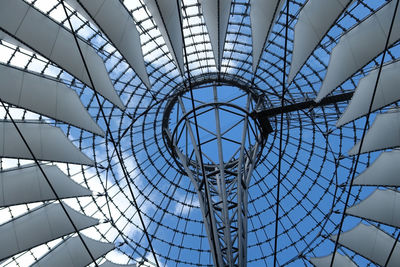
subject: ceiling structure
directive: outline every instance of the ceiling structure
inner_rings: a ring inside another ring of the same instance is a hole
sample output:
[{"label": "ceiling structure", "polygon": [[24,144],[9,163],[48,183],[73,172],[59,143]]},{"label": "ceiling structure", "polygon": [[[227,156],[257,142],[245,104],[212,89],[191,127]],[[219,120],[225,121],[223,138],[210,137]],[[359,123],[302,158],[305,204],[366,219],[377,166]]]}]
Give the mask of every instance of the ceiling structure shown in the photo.
[{"label": "ceiling structure", "polygon": [[0,134],[0,266],[375,266],[399,266],[400,207],[399,179],[400,113],[398,105],[400,21],[399,0],[177,0],[0,0]]}]

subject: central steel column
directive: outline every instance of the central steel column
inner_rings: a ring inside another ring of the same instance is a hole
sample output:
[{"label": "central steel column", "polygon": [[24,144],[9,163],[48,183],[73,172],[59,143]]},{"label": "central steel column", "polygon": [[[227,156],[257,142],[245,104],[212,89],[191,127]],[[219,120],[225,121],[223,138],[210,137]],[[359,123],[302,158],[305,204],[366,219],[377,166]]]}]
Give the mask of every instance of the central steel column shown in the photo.
[{"label": "central steel column", "polygon": [[[168,133],[171,144],[186,174],[191,180],[197,193],[207,234],[215,266],[246,266],[247,262],[247,214],[248,188],[254,168],[262,146],[263,139],[260,131],[249,128],[251,96],[247,96],[246,108],[228,104],[233,109],[237,108],[236,116],[239,112],[244,116],[240,121],[241,129],[241,140],[237,140],[237,150],[229,161],[224,160],[224,142],[226,131],[221,133],[221,125],[220,110],[224,103],[218,102],[217,87],[213,85],[214,102],[206,104],[207,108],[214,111],[215,121],[215,138],[218,162],[201,165],[206,159],[210,160],[203,148],[199,150],[199,145],[196,141],[191,125],[191,116],[194,112],[185,110],[181,96],[177,99],[183,114],[181,121],[184,125],[188,134],[195,157],[195,159],[191,159],[180,149],[176,139],[176,129],[172,135]],[[249,144],[245,145],[247,140],[252,140],[254,144]]]}]

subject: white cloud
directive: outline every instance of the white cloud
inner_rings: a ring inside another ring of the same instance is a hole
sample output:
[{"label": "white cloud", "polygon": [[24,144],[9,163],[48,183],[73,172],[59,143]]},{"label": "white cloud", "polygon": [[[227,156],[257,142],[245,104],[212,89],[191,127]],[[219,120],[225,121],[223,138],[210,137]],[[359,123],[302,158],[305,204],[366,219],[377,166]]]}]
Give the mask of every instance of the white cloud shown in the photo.
[{"label": "white cloud", "polygon": [[175,205],[174,210],[174,214],[182,216],[186,215],[192,210],[193,206],[197,208],[200,206],[197,196],[198,195],[191,197],[193,196],[188,196],[178,195],[177,193],[176,199],[181,202],[179,202]]}]

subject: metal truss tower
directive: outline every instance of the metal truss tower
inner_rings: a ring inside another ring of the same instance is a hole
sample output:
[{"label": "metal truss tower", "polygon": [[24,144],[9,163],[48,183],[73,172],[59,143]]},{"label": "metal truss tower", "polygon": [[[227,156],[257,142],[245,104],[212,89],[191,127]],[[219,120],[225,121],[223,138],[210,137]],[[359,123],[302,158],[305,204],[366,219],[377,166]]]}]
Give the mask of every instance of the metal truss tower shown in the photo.
[{"label": "metal truss tower", "polygon": [[[243,100],[234,102],[236,97],[221,100],[218,95],[221,90],[237,90],[237,88],[225,86],[218,86],[214,83],[210,88],[214,97],[207,103],[196,98],[199,105],[187,110],[184,94],[178,95],[169,105],[171,111],[174,105],[176,110],[180,109],[178,122],[172,127],[165,126],[164,132],[173,153],[186,176],[190,178],[197,194],[215,266],[247,266],[247,217],[248,187],[255,167],[264,143],[261,126],[251,115],[252,110],[256,104],[257,98],[250,93],[242,95]],[[240,135],[234,138],[231,136],[233,129],[235,134]],[[201,135],[199,139],[195,138]]]}]

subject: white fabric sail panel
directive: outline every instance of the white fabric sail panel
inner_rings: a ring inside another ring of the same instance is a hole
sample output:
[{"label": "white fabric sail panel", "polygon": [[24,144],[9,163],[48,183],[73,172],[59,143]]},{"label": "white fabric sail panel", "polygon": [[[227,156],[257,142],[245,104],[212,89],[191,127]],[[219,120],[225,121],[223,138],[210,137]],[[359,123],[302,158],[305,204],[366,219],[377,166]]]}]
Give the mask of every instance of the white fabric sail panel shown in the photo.
[{"label": "white fabric sail panel", "polygon": [[141,47],[142,47],[139,33],[131,16],[120,1],[110,0],[104,0],[100,1],[96,0],[77,0],[83,7],[118,50],[137,74],[146,86],[147,88],[151,88],[151,86],[145,65],[144,58]]},{"label": "white fabric sail panel", "polygon": [[[26,250],[74,232],[74,229],[66,214],[59,203],[53,204],[42,206],[37,209],[16,218],[0,226],[0,240],[8,242],[0,242],[0,259],[4,259]],[[76,211],[64,204],[65,208],[78,230],[80,230],[99,224],[98,220],[82,214]]]},{"label": "white fabric sail panel", "polygon": [[382,152],[376,160],[364,171],[356,177],[353,183],[355,185],[380,186],[400,186],[400,163],[400,151],[393,150],[388,152]]},{"label": "white fabric sail panel", "polygon": [[[0,189],[2,193],[0,196],[0,207],[50,200],[55,200],[56,197],[39,168],[35,165],[7,171],[0,172]],[[76,183],[69,177],[62,172],[57,166],[51,165],[41,165],[42,168],[50,182],[60,199],[75,197],[89,196],[93,193],[88,189]]]},{"label": "white fabric sail panel", "polygon": [[[36,262],[30,266],[47,267],[51,266],[64,267],[68,267],[72,266],[77,267],[83,267],[88,265],[93,262],[90,256],[79,237],[75,237],[69,238]],[[110,243],[106,243],[94,240],[82,235],[81,236],[85,243],[89,249],[93,257],[96,259],[104,255],[113,249],[114,249],[114,245]]]},{"label": "white fabric sail panel", "polygon": [[135,264],[127,264],[129,265],[122,264],[118,264],[108,261],[105,262],[99,266],[102,267],[137,267],[137,265]]},{"label": "white fabric sail panel", "polygon": [[377,189],[367,198],[363,200],[359,203],[347,209],[346,212],[347,214],[355,216],[382,223],[388,225],[396,227],[400,227],[400,193],[393,190],[383,190]]},{"label": "white fabric sail panel", "polygon": [[203,15],[209,35],[212,48],[217,68],[220,69],[221,64],[222,60],[224,47],[228,25],[231,7],[231,0],[200,0]]},{"label": "white fabric sail panel", "polygon": [[[337,122],[335,126],[339,127],[345,124],[368,114],[369,108],[372,98],[379,70],[376,69],[360,80],[350,103],[343,114]],[[390,64],[383,67],[376,91],[371,111],[375,111],[381,108],[397,101],[400,99],[400,90],[398,90],[398,86],[400,83],[400,62],[397,62]]]},{"label": "white fabric sail panel", "polygon": [[[382,266],[384,265],[389,254],[395,241],[396,240],[381,230],[373,226],[368,226],[361,223],[348,232],[344,232],[340,234],[339,243],[345,247],[353,251],[377,264]],[[387,266],[395,267],[400,266],[400,245],[398,241],[397,243],[390,260]],[[335,241],[337,237],[336,235],[331,236],[331,240]]]},{"label": "white fabric sail panel", "polygon": [[266,43],[271,30],[275,21],[279,15],[279,13],[285,1],[283,0],[267,0],[263,1],[255,0],[250,0],[250,14],[252,37],[252,58],[253,56],[252,69],[255,73],[263,52]]},{"label": "white fabric sail panel", "polygon": [[[94,162],[73,145],[69,139],[63,133],[60,128],[41,123],[17,123],[17,125],[32,151],[38,160],[43,160],[88,165],[93,166]],[[16,129],[14,125],[10,122],[0,122],[0,156],[4,157],[26,159],[33,159],[30,153]]]},{"label": "white fabric sail panel", "polygon": [[104,136],[104,132],[91,117],[82,104],[76,92],[66,86],[62,83],[15,68],[0,64],[0,79],[2,82],[0,85],[0,97],[6,102],[32,111],[69,124],[99,135]]},{"label": "white fabric sail panel", "polygon": [[[18,40],[26,44],[31,48],[61,67],[90,87],[91,84],[72,33],[23,1],[7,0],[2,0],[0,3],[0,28]],[[94,89],[101,95],[123,110],[125,107],[114,89],[109,77],[103,61],[93,48],[79,39],[80,46],[94,84]]]},{"label": "white fabric sail panel", "polygon": [[183,40],[181,26],[181,14],[178,13],[181,9],[180,1],[172,0],[145,0],[146,7],[148,8],[155,22],[158,27],[169,50],[182,75],[184,72],[183,47]]},{"label": "white fabric sail panel", "polygon": [[[339,42],[332,51],[326,75],[320,90],[315,101],[318,102],[323,98],[334,90],[352,75],[381,53],[383,52],[390,27],[391,22],[395,8],[396,1],[391,1],[378,11],[372,15],[341,37]],[[398,10],[389,42],[390,46],[400,39],[400,8]]]},{"label": "white fabric sail panel", "polygon": [[[335,255],[333,267],[357,267],[357,265],[348,257],[336,252]],[[320,257],[310,258],[310,261],[314,266],[319,267],[330,267],[331,260],[333,254],[331,254],[324,257]]]},{"label": "white fabric sail panel", "polygon": [[[364,153],[396,147],[400,146],[400,111],[389,111],[389,112],[382,114],[377,115],[374,122],[365,135],[363,145],[360,153]],[[348,153],[350,155],[357,155],[359,148],[360,144],[360,140]]]},{"label": "white fabric sail panel", "polygon": [[300,11],[297,22],[295,26],[294,35],[293,51],[290,70],[288,78],[288,83],[292,83],[291,82],[310,56],[340,15],[343,13],[353,0],[309,0]]}]

